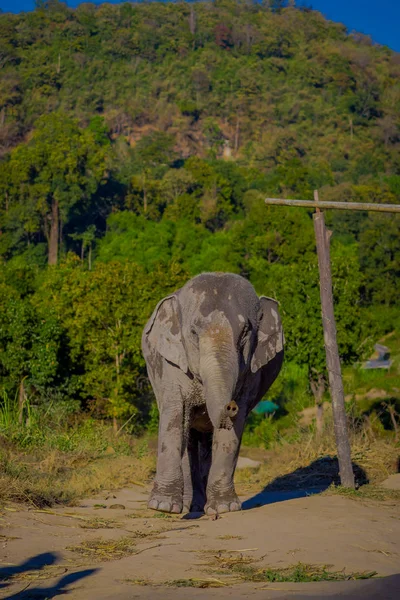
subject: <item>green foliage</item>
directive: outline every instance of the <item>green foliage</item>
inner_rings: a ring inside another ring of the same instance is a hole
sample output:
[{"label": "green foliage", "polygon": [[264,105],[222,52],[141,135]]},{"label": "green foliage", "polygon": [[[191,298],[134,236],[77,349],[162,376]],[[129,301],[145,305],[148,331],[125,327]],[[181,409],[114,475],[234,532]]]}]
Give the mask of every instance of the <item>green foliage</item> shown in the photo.
[{"label": "green foliage", "polygon": [[21,298],[15,290],[5,284],[0,284],[0,293],[4,306],[0,312],[0,384],[3,390],[13,390],[22,383],[27,387],[31,387],[38,391],[50,388],[56,383],[58,370],[58,355],[60,344],[61,330],[51,306],[45,313],[40,307],[35,307],[29,298],[25,299]]},{"label": "green foliage", "polygon": [[83,269],[78,259],[72,255],[55,271],[50,270],[43,277],[40,287],[34,297],[35,304],[54,311],[68,341],[67,347],[70,361],[70,373],[77,393],[88,402],[94,402],[99,413],[117,418],[135,417],[137,423],[146,418],[149,409],[148,400],[143,388],[144,362],[140,348],[141,333],[157,298],[181,285],[187,278],[178,266],[155,267],[151,273],[146,273],[142,267],[130,262],[98,263],[91,272]]},{"label": "green foliage", "polygon": [[96,190],[103,176],[105,165],[105,148],[96,142],[97,133],[91,129],[81,130],[76,122],[62,114],[53,113],[40,118],[30,141],[14,149],[4,167],[9,185],[4,192],[5,202],[1,209],[5,232],[2,238],[2,252],[7,255],[11,252],[22,242],[40,241],[47,238],[50,253],[52,233],[55,232],[55,249],[57,253],[59,231],[63,229],[59,225],[59,218],[62,224],[68,222],[72,211],[77,204],[89,198]]},{"label": "green foliage", "polygon": [[[288,415],[257,424],[268,443],[279,434],[278,421],[291,420],[293,411],[308,403],[308,385],[326,375],[313,225],[309,211],[264,206],[266,196],[310,198],[317,187],[322,199],[398,204],[400,196],[399,64],[395,53],[347,34],[343,26],[327,21],[317,11],[297,9],[290,2],[240,3],[229,0],[212,3],[81,4],[76,10],[54,0],[40,3],[33,13],[0,14],[0,387],[11,399],[21,392],[37,403],[75,401],[95,415],[117,418],[134,429],[149,421],[152,429],[157,421],[140,351],[140,330],[159,299],[202,271],[231,271],[248,277],[259,293],[279,299],[285,328],[288,368],[269,393],[288,409]],[[399,265],[398,217],[331,210],[325,214],[332,236],[332,262],[339,347],[344,366],[359,361],[379,337],[398,327]]]}]

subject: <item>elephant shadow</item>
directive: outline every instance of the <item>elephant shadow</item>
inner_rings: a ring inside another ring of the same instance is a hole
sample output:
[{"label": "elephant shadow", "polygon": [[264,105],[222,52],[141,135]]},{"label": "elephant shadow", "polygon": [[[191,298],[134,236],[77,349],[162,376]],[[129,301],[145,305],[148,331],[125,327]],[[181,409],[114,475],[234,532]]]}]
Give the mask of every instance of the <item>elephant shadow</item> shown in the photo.
[{"label": "elephant shadow", "polygon": [[[338,458],[327,456],[318,459],[309,464],[308,466],[299,468],[289,474],[277,477],[262,490],[250,498],[246,499],[242,504],[242,509],[246,510],[288,500],[305,497],[322,492],[332,485],[338,486],[340,482]],[[359,486],[368,483],[368,479],[364,469],[353,461],[353,471],[355,475],[356,484]]]},{"label": "elephant shadow", "polygon": [[[59,595],[63,595],[69,592],[68,587],[82,579],[96,573],[99,569],[88,569],[81,571],[67,574],[63,576],[53,585],[49,587],[30,587],[29,583],[17,592],[7,596],[3,596],[3,600],[21,600],[35,598],[45,598],[49,600]],[[60,558],[56,553],[50,552],[46,552],[30,558],[19,565],[13,566],[8,566],[0,568],[0,589],[4,589],[13,583],[13,577],[30,572],[39,572],[48,567],[56,564]]]}]

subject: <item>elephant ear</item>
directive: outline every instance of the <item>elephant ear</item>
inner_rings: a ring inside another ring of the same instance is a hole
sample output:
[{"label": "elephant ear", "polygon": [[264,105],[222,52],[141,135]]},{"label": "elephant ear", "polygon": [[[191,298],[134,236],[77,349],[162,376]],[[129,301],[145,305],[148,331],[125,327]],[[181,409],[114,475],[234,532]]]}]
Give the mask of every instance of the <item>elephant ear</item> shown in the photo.
[{"label": "elephant ear", "polygon": [[165,298],[158,303],[150,319],[146,325],[143,333],[142,342],[142,348],[145,355],[150,354],[155,350],[167,360],[172,363],[178,366],[182,371],[187,372],[188,366],[182,335],[179,313],[179,307],[176,295],[172,295]]},{"label": "elephant ear", "polygon": [[278,310],[278,303],[273,299],[264,296],[260,296],[260,310],[261,314],[259,323],[257,339],[257,344],[251,360],[251,371],[254,373],[273,359],[277,354],[283,350],[284,342],[284,336],[280,316]]}]

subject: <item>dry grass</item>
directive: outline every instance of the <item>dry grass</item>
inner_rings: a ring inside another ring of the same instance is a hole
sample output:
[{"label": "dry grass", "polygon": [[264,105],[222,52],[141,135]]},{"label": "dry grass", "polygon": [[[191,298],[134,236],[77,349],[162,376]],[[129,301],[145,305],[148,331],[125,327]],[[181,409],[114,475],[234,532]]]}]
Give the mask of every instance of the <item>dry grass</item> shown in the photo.
[{"label": "dry grass", "polygon": [[84,541],[80,544],[76,546],[70,546],[66,549],[73,552],[78,553],[92,562],[98,561],[99,562],[114,560],[118,560],[126,556],[135,552],[135,540],[130,537],[123,537],[117,540],[107,540],[102,538],[98,538]]},{"label": "dry grass", "polygon": [[[289,489],[305,489],[313,487],[322,487],[339,483],[338,466],[336,456],[336,448],[332,423],[328,422],[324,433],[320,438],[310,432],[304,433],[299,441],[288,443],[283,440],[271,450],[265,452],[265,459],[262,465],[257,469],[243,469],[236,472],[236,481],[240,493],[248,493],[267,486],[269,491]],[[353,466],[358,484],[362,485],[369,481],[375,485],[380,483],[391,474],[397,472],[398,463],[400,452],[400,444],[396,444],[393,437],[380,437],[367,427],[352,431],[351,438]]]},{"label": "dry grass", "polygon": [[128,486],[134,482],[146,482],[151,479],[155,468],[155,454],[149,453],[140,457],[131,457],[117,454],[97,457],[77,455],[54,451],[42,460],[35,462],[31,461],[27,465],[25,454],[9,451],[0,458],[0,503],[15,502],[28,503],[36,507],[51,506],[58,503],[71,504],[77,499],[95,494],[104,489],[116,489]]},{"label": "dry grass", "polygon": [[225,587],[229,584],[216,578],[191,578],[187,579],[179,579],[167,581],[161,584],[168,587],[187,587],[204,589],[209,588],[218,588]]},{"label": "dry grass", "polygon": [[113,529],[121,527],[121,523],[119,523],[113,519],[99,518],[95,518],[91,519],[84,520],[86,521],[78,526],[85,529]]},{"label": "dry grass", "polygon": [[384,502],[391,501],[400,502],[400,490],[394,490],[385,488],[375,485],[365,485],[356,490],[346,488],[330,486],[324,493],[329,494],[338,494],[354,500],[366,500],[380,502]]}]

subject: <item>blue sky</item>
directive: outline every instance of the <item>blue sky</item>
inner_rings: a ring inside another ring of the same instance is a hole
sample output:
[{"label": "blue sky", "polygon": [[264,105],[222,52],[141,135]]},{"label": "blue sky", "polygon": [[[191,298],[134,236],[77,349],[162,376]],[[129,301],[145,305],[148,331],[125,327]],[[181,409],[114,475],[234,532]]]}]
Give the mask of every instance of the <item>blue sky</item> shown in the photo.
[{"label": "blue sky", "polygon": [[[314,9],[319,10],[328,18],[345,24],[351,32],[355,30],[372,36],[375,41],[387,45],[395,50],[400,51],[400,37],[399,33],[400,13],[400,0],[305,0],[305,5],[311,5]],[[4,11],[18,12],[32,10],[36,0],[0,0],[0,8]],[[81,0],[68,0],[67,5],[74,6],[79,4]],[[119,0],[114,0],[115,4]]]}]

